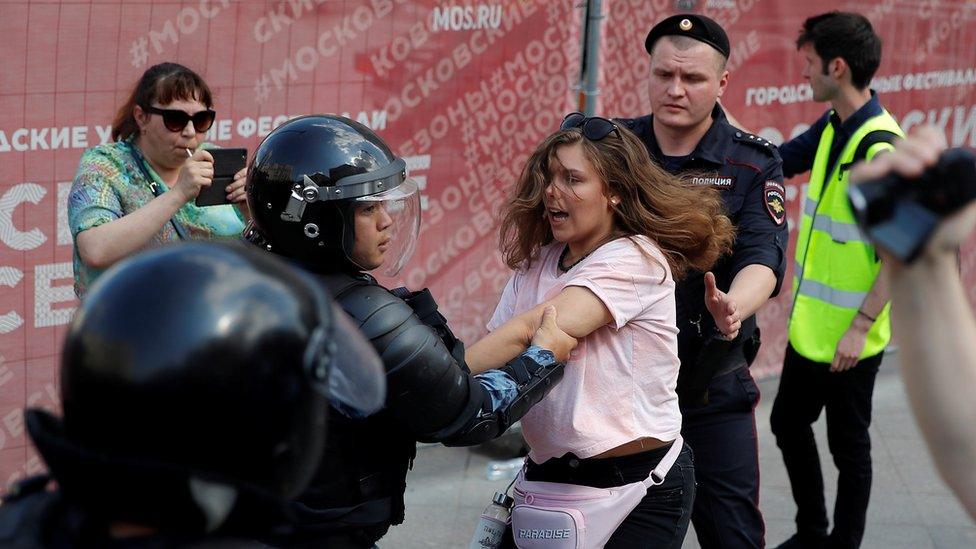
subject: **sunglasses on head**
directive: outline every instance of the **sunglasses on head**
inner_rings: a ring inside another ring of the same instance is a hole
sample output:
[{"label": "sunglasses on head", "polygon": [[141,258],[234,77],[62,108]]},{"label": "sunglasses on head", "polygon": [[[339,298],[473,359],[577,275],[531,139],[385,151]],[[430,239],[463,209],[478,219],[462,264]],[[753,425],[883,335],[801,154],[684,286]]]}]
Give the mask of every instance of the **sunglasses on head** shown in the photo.
[{"label": "sunglasses on head", "polygon": [[216,113],[210,109],[198,112],[192,115],[182,110],[172,109],[163,109],[151,106],[147,106],[142,109],[148,113],[161,115],[165,127],[172,132],[181,132],[186,126],[188,122],[192,120],[194,129],[198,133],[204,133],[209,130],[214,122]]},{"label": "sunglasses on head", "polygon": [[614,131],[619,139],[621,134],[615,123],[603,117],[586,117],[582,112],[574,112],[567,115],[563,120],[560,126],[561,130],[580,128],[584,137],[591,141],[598,141],[603,139]]}]

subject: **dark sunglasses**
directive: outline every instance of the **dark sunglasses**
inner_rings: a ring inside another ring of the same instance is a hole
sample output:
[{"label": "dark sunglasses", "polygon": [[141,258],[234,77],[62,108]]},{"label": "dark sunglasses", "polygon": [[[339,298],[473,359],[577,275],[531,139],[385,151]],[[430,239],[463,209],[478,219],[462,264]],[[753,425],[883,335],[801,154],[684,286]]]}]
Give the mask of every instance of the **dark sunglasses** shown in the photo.
[{"label": "dark sunglasses", "polygon": [[142,107],[145,112],[161,115],[165,127],[172,132],[181,132],[186,126],[188,122],[192,120],[194,129],[198,133],[205,133],[210,129],[214,122],[216,114],[214,110],[204,110],[191,115],[185,111],[173,109],[165,109],[149,106]]},{"label": "dark sunglasses", "polygon": [[561,130],[580,128],[584,137],[591,141],[598,141],[603,139],[613,132],[616,132],[617,138],[621,137],[619,130],[614,122],[602,117],[586,117],[582,112],[574,112],[567,115],[563,120],[560,126]]}]

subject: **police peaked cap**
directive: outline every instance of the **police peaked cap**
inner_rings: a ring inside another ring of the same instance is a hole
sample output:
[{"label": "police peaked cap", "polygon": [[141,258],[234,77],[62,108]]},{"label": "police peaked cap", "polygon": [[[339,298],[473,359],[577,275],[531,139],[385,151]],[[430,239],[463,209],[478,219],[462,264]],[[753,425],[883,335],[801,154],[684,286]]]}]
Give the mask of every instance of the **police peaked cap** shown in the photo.
[{"label": "police peaked cap", "polygon": [[722,54],[727,59],[730,53],[730,42],[725,30],[715,21],[705,16],[693,14],[679,14],[664,19],[653,27],[648,34],[645,41],[645,48],[650,55],[656,41],[663,36],[686,36],[710,45]]}]

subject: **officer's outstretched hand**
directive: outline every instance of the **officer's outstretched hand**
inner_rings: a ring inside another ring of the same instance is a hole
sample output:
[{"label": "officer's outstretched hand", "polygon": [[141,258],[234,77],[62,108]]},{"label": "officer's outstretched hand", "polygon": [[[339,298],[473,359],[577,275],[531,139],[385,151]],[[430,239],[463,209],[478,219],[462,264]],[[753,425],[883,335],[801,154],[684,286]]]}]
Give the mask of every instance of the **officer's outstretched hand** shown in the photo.
[{"label": "officer's outstretched hand", "polygon": [[578,340],[568,334],[559,327],[556,321],[557,312],[554,306],[550,305],[545,308],[540,325],[533,336],[531,343],[544,349],[552,351],[558,362],[566,362],[569,358],[570,352],[577,346]]},{"label": "officer's outstretched hand", "polygon": [[731,340],[737,336],[741,325],[741,320],[737,310],[737,305],[728,295],[717,288],[715,276],[712,272],[707,272],[704,279],[705,283],[705,305],[713,318],[717,329],[722,332],[725,338]]}]

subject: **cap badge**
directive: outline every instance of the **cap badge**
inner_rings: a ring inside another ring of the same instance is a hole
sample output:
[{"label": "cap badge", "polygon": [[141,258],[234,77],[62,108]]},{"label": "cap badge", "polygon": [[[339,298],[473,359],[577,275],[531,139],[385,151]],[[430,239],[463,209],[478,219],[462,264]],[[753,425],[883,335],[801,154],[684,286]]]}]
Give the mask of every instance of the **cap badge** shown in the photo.
[{"label": "cap badge", "polygon": [[689,19],[685,18],[687,19],[682,19],[679,24],[680,29],[684,31],[689,31],[692,27],[692,23]]}]

